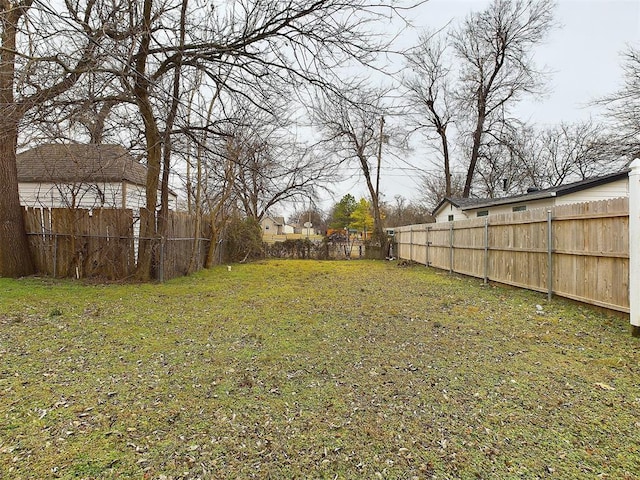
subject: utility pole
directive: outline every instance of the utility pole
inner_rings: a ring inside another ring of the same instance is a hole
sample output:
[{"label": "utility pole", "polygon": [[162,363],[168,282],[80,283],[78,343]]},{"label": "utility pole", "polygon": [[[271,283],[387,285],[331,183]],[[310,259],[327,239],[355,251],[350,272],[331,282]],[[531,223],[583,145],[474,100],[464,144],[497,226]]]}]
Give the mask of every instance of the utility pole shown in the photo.
[{"label": "utility pole", "polygon": [[381,116],[380,125],[378,147],[377,164],[376,183],[374,204],[375,224],[375,233],[374,235],[376,239],[380,244],[381,249],[380,254],[380,258],[386,258],[387,241],[384,235],[381,222],[380,207],[379,205],[380,199],[379,189],[382,151],[382,146],[384,138],[383,127],[384,129],[384,116]]},{"label": "utility pole", "polygon": [[379,139],[378,146],[377,165],[376,182],[376,186],[375,193],[378,200],[379,200],[379,188],[380,178],[381,160],[382,152],[383,134],[384,120],[384,116],[381,116],[380,122]]}]

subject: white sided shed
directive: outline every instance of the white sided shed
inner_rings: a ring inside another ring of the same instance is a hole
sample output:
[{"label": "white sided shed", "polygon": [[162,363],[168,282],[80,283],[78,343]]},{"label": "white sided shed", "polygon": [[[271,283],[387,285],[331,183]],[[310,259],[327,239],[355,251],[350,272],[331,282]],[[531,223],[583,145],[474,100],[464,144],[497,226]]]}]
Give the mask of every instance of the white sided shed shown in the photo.
[{"label": "white sided shed", "polygon": [[454,221],[475,218],[490,215],[515,212],[541,208],[549,208],[554,206],[611,199],[629,196],[629,190],[628,169],[619,172],[583,180],[542,190],[531,191],[525,194],[500,198],[453,198],[445,197],[432,212],[437,222]]},{"label": "white sided shed", "polygon": [[[121,145],[99,144],[46,144],[28,150],[17,155],[17,164],[20,201],[23,206],[54,208],[126,208],[137,210],[146,206],[145,188],[147,171],[146,167],[137,161]],[[170,190],[169,197],[169,210],[176,210],[177,195]]]}]

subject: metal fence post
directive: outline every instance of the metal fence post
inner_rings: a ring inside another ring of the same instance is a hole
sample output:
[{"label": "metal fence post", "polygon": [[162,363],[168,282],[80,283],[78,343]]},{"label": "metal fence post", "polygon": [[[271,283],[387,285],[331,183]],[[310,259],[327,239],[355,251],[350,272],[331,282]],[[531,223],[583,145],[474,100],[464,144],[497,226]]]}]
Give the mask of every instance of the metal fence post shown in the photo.
[{"label": "metal fence post", "polygon": [[454,254],[453,243],[454,237],[453,222],[450,222],[450,273],[453,273],[454,269],[453,267],[454,265]]},{"label": "metal fence post", "polygon": [[165,241],[164,237],[160,237],[160,244],[159,248],[160,250],[160,254],[158,274],[159,279],[158,277],[159,282],[164,282],[164,260],[165,262],[164,253],[164,245]]},{"label": "metal fence post", "polygon": [[411,225],[410,228],[410,255],[409,262],[413,261],[413,225]]},{"label": "metal fence post", "polygon": [[487,216],[485,217],[484,234],[484,278],[483,283],[486,285],[488,282],[489,254],[489,217]]},{"label": "metal fence post", "polygon": [[633,337],[640,337],[640,158],[636,158],[630,165],[629,180],[629,296],[630,318]]},{"label": "metal fence post", "polygon": [[58,243],[58,234],[54,232],[54,248],[53,269],[53,277],[56,278],[57,276],[57,263]]},{"label": "metal fence post", "polygon": [[547,243],[548,263],[547,282],[548,292],[547,296],[549,301],[552,299],[553,291],[553,245],[552,222],[552,210],[547,210],[547,226],[548,234]]},{"label": "metal fence post", "polygon": [[429,239],[430,235],[429,236],[431,228],[428,225],[426,228],[426,267],[430,266],[430,251],[429,246],[430,248],[431,243]]}]

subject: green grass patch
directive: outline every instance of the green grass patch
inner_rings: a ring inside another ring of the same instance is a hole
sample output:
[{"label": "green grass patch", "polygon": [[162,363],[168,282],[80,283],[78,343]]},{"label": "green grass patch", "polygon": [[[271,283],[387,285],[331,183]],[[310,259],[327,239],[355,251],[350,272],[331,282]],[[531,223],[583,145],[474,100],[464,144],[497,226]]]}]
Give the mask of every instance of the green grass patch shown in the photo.
[{"label": "green grass patch", "polygon": [[558,299],[548,303],[541,294],[494,286],[421,267],[399,267],[389,262],[271,261],[213,269],[158,285],[86,285],[79,282],[32,278],[17,280],[0,279],[0,478],[24,479],[201,478],[387,478],[391,479],[518,478],[638,478],[640,467],[640,394],[638,388],[639,342],[629,334],[628,320]]}]

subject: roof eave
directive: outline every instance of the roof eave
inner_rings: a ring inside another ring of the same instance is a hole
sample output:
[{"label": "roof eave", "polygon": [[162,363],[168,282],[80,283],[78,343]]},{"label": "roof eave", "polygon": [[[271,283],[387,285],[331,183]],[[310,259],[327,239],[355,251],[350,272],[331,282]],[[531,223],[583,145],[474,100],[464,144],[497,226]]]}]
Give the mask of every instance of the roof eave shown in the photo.
[{"label": "roof eave", "polygon": [[544,192],[537,192],[517,197],[513,197],[501,199],[491,199],[490,201],[480,202],[476,204],[460,207],[464,211],[473,210],[481,208],[486,208],[517,203],[521,203],[546,199],[555,197],[557,196],[555,191],[548,191]]},{"label": "roof eave", "polygon": [[557,190],[557,196],[561,196],[566,195],[591,188],[628,178],[629,169],[622,170],[623,171],[596,178],[584,183],[576,185],[569,185],[564,188],[560,186]]},{"label": "roof eave", "polygon": [[452,205],[457,208],[460,208],[460,204],[456,203],[454,199],[450,197],[444,197],[433,210],[430,214],[435,217],[440,209],[444,206],[444,204],[448,202]]}]

